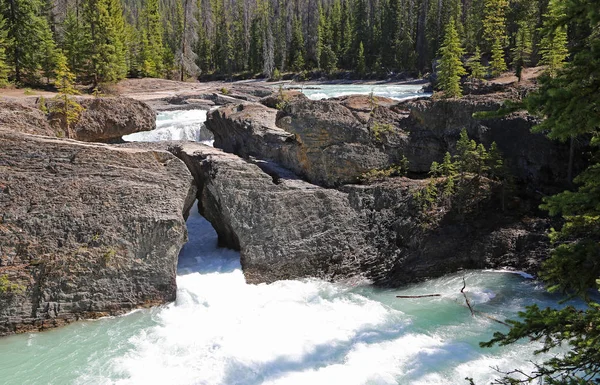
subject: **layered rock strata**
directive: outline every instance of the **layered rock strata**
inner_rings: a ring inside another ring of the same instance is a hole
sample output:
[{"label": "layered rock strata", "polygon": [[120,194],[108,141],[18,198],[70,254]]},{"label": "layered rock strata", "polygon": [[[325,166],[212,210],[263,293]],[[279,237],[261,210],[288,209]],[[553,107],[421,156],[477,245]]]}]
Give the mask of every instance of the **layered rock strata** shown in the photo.
[{"label": "layered rock strata", "polygon": [[189,172],[181,161],[167,152],[123,148],[22,134],[0,129],[0,335],[40,330],[65,324],[78,319],[120,314],[135,308],[155,305],[175,300],[176,290],[175,278],[178,252],[187,239],[184,216],[195,199],[195,189]]}]

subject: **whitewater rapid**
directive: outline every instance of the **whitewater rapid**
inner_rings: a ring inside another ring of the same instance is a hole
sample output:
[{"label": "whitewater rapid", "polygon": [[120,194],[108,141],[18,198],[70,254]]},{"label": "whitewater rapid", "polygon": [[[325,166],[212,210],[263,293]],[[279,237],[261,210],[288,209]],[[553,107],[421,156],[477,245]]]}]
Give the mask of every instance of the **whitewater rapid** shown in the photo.
[{"label": "whitewater rapid", "polygon": [[[276,282],[272,284],[249,285],[245,283],[237,252],[217,247],[217,236],[209,223],[199,215],[194,207],[188,221],[190,240],[181,251],[177,278],[178,290],[176,303],[148,310],[140,310],[125,316],[76,323],[57,330],[0,339],[0,383],[13,384],[167,384],[240,385],[267,384],[271,385],[330,384],[462,384],[467,376],[484,385],[497,376],[492,366],[507,370],[522,366],[531,356],[535,345],[521,344],[506,348],[480,349],[478,343],[491,337],[492,332],[506,328],[486,318],[471,316],[460,293],[463,275],[467,283],[467,294],[476,309],[499,319],[512,317],[527,304],[536,303],[542,306],[557,303],[535,280],[504,272],[474,271],[451,275],[401,289],[380,290],[367,285],[350,286],[311,279]],[[440,293],[440,298],[398,299],[395,295],[411,295]]]},{"label": "whitewater rapid", "polygon": [[431,97],[431,93],[424,92],[421,85],[406,84],[402,85],[380,84],[329,84],[315,85],[299,86],[295,84],[291,84],[286,87],[299,88],[309,99],[318,100],[335,97],[339,97],[357,94],[364,95],[372,94],[375,96],[385,97],[401,101],[419,97]]},{"label": "whitewater rapid", "polygon": [[[194,206],[188,221],[189,240],[180,253],[177,281],[177,299],[174,303],[150,309],[139,310],[123,316],[74,323],[65,327],[40,333],[18,335],[0,339],[0,384],[170,384],[193,385],[367,385],[408,384],[449,385],[466,384],[465,377],[473,377],[477,384],[488,384],[499,375],[492,367],[508,370],[516,368],[530,369],[535,345],[524,343],[502,348],[483,349],[477,344],[490,338],[495,331],[507,328],[485,317],[472,317],[460,292],[464,278],[467,285],[466,292],[476,309],[498,319],[514,318],[526,305],[535,303],[543,307],[557,304],[559,298],[548,294],[537,281],[504,271],[470,271],[450,275],[400,289],[378,289],[366,284],[335,284],[313,279],[282,281],[271,284],[249,285],[245,283],[238,252],[217,247],[217,234]],[[140,133],[142,141],[160,138],[180,139],[192,130],[200,131],[207,112],[172,111],[159,114],[157,132]],[[441,297],[400,300],[397,295],[435,294]]]}]

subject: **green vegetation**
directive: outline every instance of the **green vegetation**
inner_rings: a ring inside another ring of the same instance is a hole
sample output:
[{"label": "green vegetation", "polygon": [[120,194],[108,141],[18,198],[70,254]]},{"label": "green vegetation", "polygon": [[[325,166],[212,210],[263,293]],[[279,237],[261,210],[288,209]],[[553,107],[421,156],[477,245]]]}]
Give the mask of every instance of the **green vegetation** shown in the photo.
[{"label": "green vegetation", "polygon": [[[490,60],[493,75],[505,71],[507,59],[517,74],[527,65],[547,64],[552,75],[565,61],[567,46],[578,46],[584,37],[580,29],[567,36],[567,24],[560,22],[564,2],[556,0],[488,0],[464,2],[456,0],[433,1],[367,0],[332,0],[324,2],[301,2],[292,6],[278,0],[235,0],[229,3],[218,0],[82,0],[64,3],[57,0],[12,0],[0,2],[0,70],[0,83],[37,86],[53,83],[59,50],[67,57],[67,65],[77,81],[93,89],[102,84],[117,82],[125,77],[160,77],[182,80],[214,75],[219,78],[235,76],[244,77],[263,76],[279,80],[285,72],[296,72],[298,80],[325,74],[336,77],[348,70],[361,77],[382,77],[402,73],[414,76],[433,72],[433,63],[441,63],[441,70],[451,72],[440,77],[451,78],[449,95],[458,95],[455,84],[465,54]],[[469,64],[472,79],[482,78],[482,69],[474,58]]]},{"label": "green vegetation", "polygon": [[13,283],[9,280],[7,275],[4,275],[0,276],[0,294],[16,294],[21,293],[25,291],[25,287],[24,286],[19,284]]},{"label": "green vegetation", "polygon": [[361,181],[369,183],[374,181],[396,176],[406,176],[408,172],[409,168],[409,162],[407,158],[403,155],[398,163],[389,167],[390,168],[369,170],[368,172],[362,174],[360,178]]},{"label": "green vegetation", "polygon": [[466,65],[470,69],[470,73],[469,78],[474,79],[480,80],[484,78],[487,73],[487,69],[481,62],[481,54],[479,48],[477,47],[472,57],[467,61]]},{"label": "green vegetation", "polygon": [[57,59],[56,80],[55,85],[59,92],[59,94],[54,98],[55,104],[50,108],[50,112],[57,114],[64,125],[66,129],[66,134],[68,138],[73,138],[72,127],[79,119],[83,107],[70,96],[78,94],[77,90],[73,87],[74,76],[70,71],[67,65],[67,58],[61,53],[57,53]]},{"label": "green vegetation", "polygon": [[431,178],[425,188],[417,192],[415,197],[419,205],[425,210],[433,208],[439,203],[448,208],[454,207],[460,214],[470,201],[477,201],[480,197],[480,188],[484,177],[492,183],[498,183],[503,187],[503,194],[506,189],[504,187],[510,183],[510,178],[501,155],[495,142],[490,145],[489,149],[469,138],[464,128],[460,134],[460,138],[457,143],[457,154],[453,157],[447,152],[444,157],[442,163],[432,162],[429,173]]},{"label": "green vegetation", "polygon": [[393,132],[394,128],[391,124],[383,123],[382,123],[375,121],[371,126],[371,132],[377,141],[381,141],[382,139],[382,135]]},{"label": "green vegetation", "polygon": [[462,89],[460,85],[460,80],[461,76],[467,74],[460,59],[464,55],[464,51],[460,44],[459,37],[455,27],[454,19],[450,19],[450,21],[447,25],[444,37],[444,41],[439,53],[441,57],[439,66],[438,83],[439,89],[443,91],[445,97],[453,98],[462,96]]},{"label": "green vegetation", "polygon": [[591,147],[592,154],[590,166],[574,180],[576,188],[544,199],[542,207],[554,216],[561,216],[564,223],[560,228],[553,229],[550,235],[554,248],[550,257],[544,264],[540,276],[546,283],[550,291],[565,293],[567,297],[578,296],[587,302],[588,307],[582,310],[569,306],[562,309],[540,309],[536,306],[531,306],[521,313],[519,321],[509,321],[511,328],[507,333],[498,332],[482,346],[507,345],[523,339],[538,341],[542,344],[537,353],[548,352],[558,346],[569,349],[563,354],[555,354],[549,359],[537,366],[536,370],[524,379],[513,378],[517,372],[510,373],[498,383],[507,384],[531,383],[538,380],[548,384],[597,384],[600,370],[600,305],[590,295],[591,291],[597,291],[600,286],[600,166],[598,150],[600,133],[600,115],[594,113],[600,105],[600,79],[597,75],[600,70],[600,9],[595,2],[580,0],[551,1],[550,11],[560,3],[562,14],[555,19],[558,26],[570,25],[575,31],[585,37],[577,47],[573,47],[572,60],[548,76],[541,78],[541,88],[525,99],[525,104],[531,113],[546,117],[534,130],[546,133],[551,139],[574,142],[575,138]]},{"label": "green vegetation", "polygon": [[552,77],[556,76],[558,70],[562,68],[568,55],[567,43],[567,36],[566,25],[564,24],[565,14],[563,2],[556,0],[551,0],[549,4],[548,12],[544,15],[543,34],[541,49],[541,59],[540,64],[548,66],[547,73]]}]

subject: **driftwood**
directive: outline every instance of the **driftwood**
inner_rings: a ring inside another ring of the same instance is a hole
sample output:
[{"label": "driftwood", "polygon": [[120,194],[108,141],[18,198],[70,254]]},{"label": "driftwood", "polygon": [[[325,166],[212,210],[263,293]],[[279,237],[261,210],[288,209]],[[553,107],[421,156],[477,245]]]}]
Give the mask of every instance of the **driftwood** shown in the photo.
[{"label": "driftwood", "polygon": [[465,299],[466,304],[468,307],[470,311],[472,316],[474,316],[474,311],[468,299],[464,290],[466,287],[466,282],[464,276],[463,277],[463,286],[460,291],[463,295]]},{"label": "driftwood", "polygon": [[[464,290],[466,287],[466,281],[463,275],[463,286],[460,291],[464,295],[466,305],[470,311],[472,316],[479,315],[484,317],[488,319],[506,326],[511,327],[508,323],[497,319],[485,313],[480,311],[474,310]],[[408,299],[413,298],[441,297],[441,294],[427,294],[425,295],[397,295],[396,298]]]}]

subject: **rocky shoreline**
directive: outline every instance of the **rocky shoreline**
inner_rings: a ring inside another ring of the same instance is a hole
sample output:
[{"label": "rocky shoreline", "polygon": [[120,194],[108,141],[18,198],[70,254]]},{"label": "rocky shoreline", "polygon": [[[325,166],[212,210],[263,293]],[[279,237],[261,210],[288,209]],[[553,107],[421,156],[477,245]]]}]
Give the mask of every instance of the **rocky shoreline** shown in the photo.
[{"label": "rocky shoreline", "polygon": [[[143,102],[124,98],[89,99],[75,131],[77,140],[61,139],[61,129],[38,109],[9,102],[0,103],[0,335],[46,329],[80,319],[125,313],[131,309],[173,301],[176,293],[175,276],[178,252],[187,239],[185,218],[195,198],[200,211],[218,232],[220,245],[240,251],[243,270],[248,283],[267,283],[282,279],[316,277],[328,280],[365,279],[382,286],[397,286],[467,268],[510,267],[535,271],[550,248],[545,234],[550,226],[549,219],[536,217],[536,192],[561,188],[566,172],[567,148],[529,130],[537,121],[523,113],[484,121],[473,119],[472,112],[495,110],[511,93],[473,95],[457,100],[415,100],[404,102],[361,96],[311,102],[296,92],[267,95],[265,90],[247,85],[229,92],[204,94],[193,91],[149,102],[156,109],[224,105],[210,114],[205,126],[215,135],[215,148],[192,142],[137,143],[114,145],[81,142],[118,142],[122,135],[155,128],[154,111]],[[502,151],[520,189],[506,211],[495,182],[482,183],[484,193],[472,197],[469,209],[458,212],[444,202],[426,211],[419,202],[419,194],[431,181],[425,177],[432,161],[439,161],[446,151],[454,152],[460,129],[466,128],[472,138],[487,145],[494,140]],[[363,173],[395,165],[403,156],[409,160],[409,176],[361,183]]]}]

